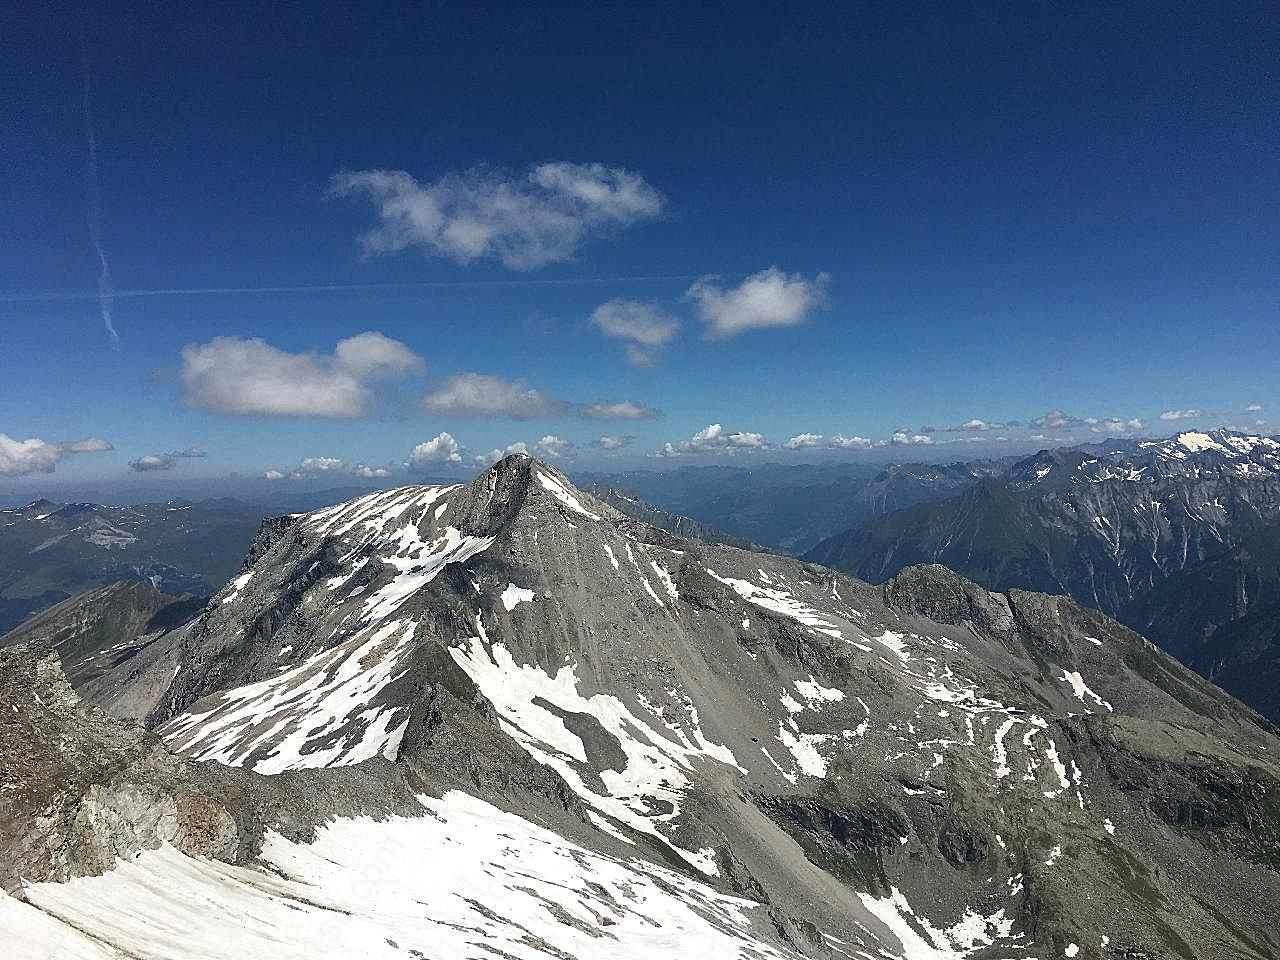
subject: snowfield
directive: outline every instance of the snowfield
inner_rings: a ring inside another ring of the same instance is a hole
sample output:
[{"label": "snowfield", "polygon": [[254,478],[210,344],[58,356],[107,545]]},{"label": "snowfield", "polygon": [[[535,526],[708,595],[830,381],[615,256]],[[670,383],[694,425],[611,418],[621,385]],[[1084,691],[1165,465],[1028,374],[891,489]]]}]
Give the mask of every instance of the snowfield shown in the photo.
[{"label": "snowfield", "polygon": [[264,844],[261,867],[250,869],[183,855],[168,845],[123,863],[103,876],[28,886],[28,904],[0,893],[0,928],[8,933],[5,954],[13,960],[117,960],[122,956],[147,960],[295,960],[299,957],[449,960],[488,956],[546,960],[548,956],[648,960],[701,957],[783,960],[790,957],[752,936],[753,921],[764,920],[758,904],[724,895],[672,871],[639,861],[625,862],[588,851],[543,828],[457,791],[438,799],[420,797],[428,815],[418,819],[343,819],[322,827],[314,844],[298,844],[272,833]]}]

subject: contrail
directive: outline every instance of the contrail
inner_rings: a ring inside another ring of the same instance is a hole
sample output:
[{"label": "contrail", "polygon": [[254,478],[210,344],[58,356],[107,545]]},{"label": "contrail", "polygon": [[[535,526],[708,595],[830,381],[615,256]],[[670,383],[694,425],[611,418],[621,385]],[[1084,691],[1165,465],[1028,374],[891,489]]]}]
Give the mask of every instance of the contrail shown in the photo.
[{"label": "contrail", "polygon": [[[619,283],[641,283],[696,280],[701,274],[657,275],[535,279],[534,278],[386,283],[264,286],[136,289],[110,290],[111,299],[159,297],[345,292],[380,292],[482,288],[492,287],[577,286]],[[68,301],[93,299],[100,294],[77,291],[64,292],[39,292],[0,294],[0,303]]]},{"label": "contrail", "polygon": [[97,281],[97,297],[104,325],[114,347],[119,348],[120,339],[113,322],[112,314],[115,296],[109,262],[102,240],[102,220],[99,194],[96,140],[92,115],[91,86],[87,41],[82,31],[82,70],[84,127],[87,144],[87,163],[85,181],[87,209],[86,214],[89,232],[100,266]]}]

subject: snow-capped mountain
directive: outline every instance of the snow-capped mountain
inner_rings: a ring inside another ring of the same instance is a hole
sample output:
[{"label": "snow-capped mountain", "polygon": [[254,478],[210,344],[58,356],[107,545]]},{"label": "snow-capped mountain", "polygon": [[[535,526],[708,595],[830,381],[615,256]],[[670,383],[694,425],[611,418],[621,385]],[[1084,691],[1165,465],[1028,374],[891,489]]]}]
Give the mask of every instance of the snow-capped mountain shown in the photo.
[{"label": "snow-capped mountain", "polygon": [[1119,480],[1144,484],[1155,484],[1172,479],[1250,479],[1280,476],[1280,442],[1271,437],[1252,435],[1227,430],[1216,430],[1208,432],[1187,431],[1165,439],[1132,442],[1117,448],[1069,448],[1046,450],[1018,461],[1009,468],[1004,477],[1011,487],[1021,490],[1061,490],[1071,485]]},{"label": "snow-capped mountain", "polygon": [[[76,956],[187,956],[174,931],[196,921],[205,956],[297,956],[297,944],[343,956],[1016,958],[1169,955],[1185,946],[1198,955],[1265,957],[1280,948],[1271,918],[1279,907],[1280,741],[1258,717],[1109,618],[1060,597],[990,593],[940,567],[910,568],[882,588],[787,558],[677,538],[624,516],[537,460],[512,456],[465,485],[397,488],[265,525],[242,569],[193,621],[137,643],[84,693],[121,717],[145,716],[151,734],[79,702],[36,642],[0,649],[5,678],[0,758],[18,772],[19,789],[3,801],[1,926]],[[44,773],[40,729],[66,741],[56,782]]]},{"label": "snow-capped mountain", "polygon": [[[1245,579],[1225,602],[1216,596],[1197,611],[1194,601],[1212,581],[1222,582],[1222,568],[1241,566],[1233,558],[1263,527],[1280,519],[1280,440],[1225,431],[1187,432],[1159,441],[1127,442],[1116,447],[1046,450],[1015,462],[955,496],[889,514],[827,540],[804,557],[874,581],[885,580],[907,565],[940,562],[992,589],[1024,588],[1068,595],[1119,618],[1188,662],[1203,662],[1200,650],[1228,620],[1246,614],[1251,594]],[[1245,684],[1228,687],[1278,720],[1273,701],[1247,692]],[[1168,591],[1186,592],[1177,598],[1178,616],[1166,616]],[[1219,652],[1216,663],[1232,655]]]}]

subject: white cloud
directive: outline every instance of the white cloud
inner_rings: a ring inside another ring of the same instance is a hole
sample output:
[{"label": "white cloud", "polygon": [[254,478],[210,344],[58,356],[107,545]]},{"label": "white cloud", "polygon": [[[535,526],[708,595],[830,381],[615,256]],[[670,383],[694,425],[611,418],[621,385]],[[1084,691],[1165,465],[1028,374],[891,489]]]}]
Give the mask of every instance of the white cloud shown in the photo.
[{"label": "white cloud", "polygon": [[757,450],[768,449],[769,445],[762,434],[757,432],[741,431],[726,433],[720,423],[714,423],[695,433],[690,439],[680,442],[677,446],[667,442],[654,456],[661,457],[673,457],[689,454],[711,453],[715,452],[734,453],[740,450]]},{"label": "white cloud", "polygon": [[694,302],[699,316],[707,325],[704,335],[707,339],[724,339],[751,329],[794,326],[807,320],[811,312],[825,303],[829,276],[822,272],[812,281],[799,274],[786,274],[775,266],[750,276],[740,286],[724,289],[711,278],[700,279],[686,291],[685,298]]},{"label": "white cloud", "polygon": [[360,417],[367,413],[372,402],[374,383],[394,381],[425,370],[424,361],[404,344],[373,330],[339,341],[332,355],[309,353],[292,354],[273,347],[260,338],[217,337],[205,344],[190,344],[182,349],[181,402],[189,408],[220,414],[293,417],[314,416],[336,418]]},{"label": "white cloud", "polygon": [[19,476],[37,472],[52,473],[60,461],[72,454],[109,451],[115,448],[108,442],[100,438],[90,438],[83,440],[53,443],[37,438],[18,440],[0,432],[0,476]]},{"label": "white cloud", "polygon": [[307,457],[300,460],[296,468],[288,472],[275,469],[269,469],[265,471],[264,478],[268,480],[279,480],[287,477],[292,480],[305,480],[314,479],[329,474],[339,473],[345,471],[347,464],[343,459],[330,457]]},{"label": "white cloud", "polygon": [[183,450],[142,456],[128,463],[129,469],[136,472],[167,471],[172,469],[180,459],[204,458],[207,454],[202,450],[195,447],[190,447]]},{"label": "white cloud", "polygon": [[1030,420],[1030,426],[1042,430],[1047,429],[1051,430],[1068,429],[1082,425],[1083,421],[1078,418],[1069,416],[1059,409],[1054,409],[1042,416]]},{"label": "white cloud", "polygon": [[792,437],[781,445],[786,449],[793,450],[816,447],[820,445],[823,439],[823,435],[811,433],[802,433]]},{"label": "white cloud", "polygon": [[545,435],[539,440],[534,449],[534,455],[541,457],[561,458],[571,454],[573,447],[573,443],[554,435]]},{"label": "white cloud", "polygon": [[893,445],[932,445],[934,442],[933,438],[924,434],[911,434],[904,430],[894,431],[890,441]]},{"label": "white cloud", "polygon": [[[1007,423],[986,421],[978,418],[973,418],[959,425],[949,428],[948,432],[960,432],[977,431],[982,432],[1006,429]],[[923,430],[920,432],[928,432]]]},{"label": "white cloud", "polygon": [[390,477],[392,472],[390,468],[386,467],[374,467],[360,463],[355,469],[356,476],[366,479],[380,479]]},{"label": "white cloud", "polygon": [[1094,434],[1127,434],[1142,430],[1146,426],[1145,421],[1140,418],[1106,417],[1091,417],[1081,418],[1068,415],[1061,410],[1055,409],[1030,421],[1029,426],[1039,430],[1064,430],[1087,426]]},{"label": "white cloud", "polygon": [[1145,427],[1145,421],[1140,418],[1125,419],[1121,418],[1091,418],[1084,418],[1084,423],[1090,427],[1091,432],[1102,434],[1126,434],[1141,430]]},{"label": "white cloud", "polygon": [[325,457],[307,457],[300,461],[298,471],[305,474],[317,474],[341,471],[346,467],[345,461],[339,458]]},{"label": "white cloud", "polygon": [[450,433],[441,431],[436,437],[418,444],[412,449],[409,456],[410,462],[415,464],[426,463],[460,463],[462,459],[462,452],[460,444]]},{"label": "white cloud", "polygon": [[1182,409],[1166,410],[1159,415],[1159,419],[1163,421],[1175,421],[1187,419],[1194,419],[1201,418],[1204,414],[1198,409],[1190,408],[1192,409]]},{"label": "white cloud", "polygon": [[438,413],[473,416],[506,416],[515,419],[531,419],[558,414],[565,411],[569,404],[530,387],[522,380],[508,381],[496,376],[476,373],[463,373],[446,378],[423,397],[423,404]]},{"label": "white cloud", "polygon": [[599,306],[590,315],[590,323],[606,336],[625,340],[627,360],[636,366],[649,366],[655,362],[655,354],[675,337],[681,325],[679,320],[664,311],[655,304],[615,298]]},{"label": "white cloud", "polygon": [[598,164],[551,162],[532,167],[524,176],[516,177],[483,167],[446,175],[432,183],[420,183],[406,171],[372,170],[341,173],[331,179],[331,193],[340,196],[365,196],[376,206],[377,224],[359,238],[365,251],[376,254],[398,252],[414,246],[429,255],[443,256],[462,264],[493,257],[512,270],[528,271],[550,263],[571,260],[584,241],[659,215],[665,199],[637,173]]},{"label": "white cloud", "polygon": [[828,446],[834,449],[867,449],[875,445],[871,439],[859,436],[854,436],[846,437],[838,432],[829,439]]},{"label": "white cloud", "polygon": [[663,415],[661,410],[629,400],[619,401],[599,401],[592,403],[579,404],[577,408],[578,416],[584,419],[599,421],[656,419]]},{"label": "white cloud", "polygon": [[1251,403],[1245,407],[1244,413],[1257,413],[1263,411],[1263,406],[1258,403]]},{"label": "white cloud", "polygon": [[610,451],[624,448],[634,441],[635,437],[628,435],[616,435],[610,436],[602,436],[593,441],[592,445],[603,450]]}]

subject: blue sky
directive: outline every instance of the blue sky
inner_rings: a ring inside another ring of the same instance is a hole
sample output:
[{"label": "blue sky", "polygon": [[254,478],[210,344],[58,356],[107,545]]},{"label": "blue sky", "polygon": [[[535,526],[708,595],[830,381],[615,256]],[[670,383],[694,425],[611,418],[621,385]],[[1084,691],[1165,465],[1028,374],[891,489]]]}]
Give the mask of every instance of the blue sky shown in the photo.
[{"label": "blue sky", "polygon": [[[229,3],[182,8],[6,4],[0,68],[6,103],[0,139],[0,482],[253,475],[463,470],[518,442],[576,467],[673,461],[959,456],[1228,423],[1274,433],[1280,292],[1280,40],[1268,5],[1058,7],[1040,3],[886,10],[775,4],[675,5],[315,5],[308,10]],[[111,274],[113,345],[95,293],[100,267],[89,224],[96,213]],[[59,443],[104,438],[114,449],[80,452]],[[975,419],[1002,427],[948,431]]]}]

